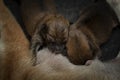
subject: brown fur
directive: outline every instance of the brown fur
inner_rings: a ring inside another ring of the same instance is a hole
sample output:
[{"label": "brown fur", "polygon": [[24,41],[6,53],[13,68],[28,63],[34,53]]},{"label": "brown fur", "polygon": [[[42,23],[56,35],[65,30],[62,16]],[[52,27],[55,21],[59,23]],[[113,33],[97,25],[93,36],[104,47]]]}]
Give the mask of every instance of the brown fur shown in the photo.
[{"label": "brown fur", "polygon": [[[36,29],[34,36],[33,34],[32,41],[32,47],[34,53],[35,51],[35,53],[40,50],[42,48],[47,46],[52,52],[59,53],[67,54],[65,47],[66,49],[66,43],[68,38],[68,34],[69,22],[60,15],[47,15],[49,16],[45,16],[45,18],[42,18],[44,19],[40,22],[39,23],[37,26],[39,27],[37,28]],[[35,50],[38,48],[39,50]]]},{"label": "brown fur", "polygon": [[41,19],[43,19],[43,17],[47,14],[52,14],[56,12],[55,5],[54,7],[53,0],[21,0],[21,11],[23,20],[26,28],[30,36],[32,36],[34,33],[37,26],[36,27],[37,22],[38,24],[40,20],[41,22]]},{"label": "brown fur", "polygon": [[[101,53],[100,52],[99,46],[107,41],[114,26],[118,25],[118,20],[115,13],[114,12],[108,4],[103,1],[98,2],[94,3],[81,11],[79,20],[71,26],[70,31],[67,30],[69,25],[68,22],[64,17],[57,15],[59,14],[55,14],[56,12],[54,2],[50,0],[47,0],[43,1],[44,8],[46,8],[45,11],[41,9],[40,5],[37,2],[37,0],[35,1],[31,0],[29,5],[28,2],[29,1],[23,1],[24,5],[23,3],[24,6],[22,6],[23,12],[29,19],[24,22],[28,22],[27,24],[28,28],[34,27],[32,28],[35,28],[30,30],[34,31],[32,33],[32,35],[34,35],[32,39],[32,50],[35,52],[46,46],[54,52],[56,51],[56,53],[61,53],[69,58],[72,63],[77,64],[84,64],[87,60],[92,59],[97,55]],[[50,8],[54,9],[51,12]],[[29,23],[31,23],[36,23],[33,25]],[[68,32],[69,32],[69,40],[68,37]],[[48,13],[49,11],[49,15],[44,13]],[[31,18],[35,18],[37,20],[35,20]],[[63,29],[64,31],[62,32],[61,30]],[[25,17],[23,14],[23,18]],[[34,11],[31,10],[35,9],[34,10]],[[29,10],[28,11],[28,12],[25,11]],[[42,14],[42,18],[41,16]],[[34,33],[35,31],[35,35]]]},{"label": "brown fur", "polygon": [[1,65],[0,70],[0,80],[22,80],[24,75],[24,73],[27,69],[27,67],[32,65],[31,61],[31,57],[32,57],[29,50],[29,45],[28,41],[23,33],[23,32],[20,27],[19,25],[14,18],[10,12],[3,3],[3,0],[0,0],[0,22],[1,36],[0,40],[2,44],[2,45],[0,44],[2,47],[3,45],[3,50],[1,47],[0,50],[0,61],[1,59],[0,67]]},{"label": "brown fur", "polygon": [[79,28],[85,33],[86,28],[88,30],[95,36],[97,44],[100,45],[107,41],[111,33],[112,29],[118,25],[119,23],[119,21],[115,12],[114,11],[109,5],[106,1],[100,1],[99,3],[99,1],[87,7],[81,11],[80,16],[81,16],[77,22],[76,24],[77,28]]},{"label": "brown fur", "polygon": [[74,62],[76,64],[82,64],[80,63],[84,64],[88,59],[92,59],[97,55],[101,52],[100,51],[99,47],[108,40],[111,34],[113,28],[117,26],[119,23],[118,19],[115,13],[109,5],[104,1],[102,1],[94,3],[89,6],[85,8],[81,11],[80,16],[77,22],[70,26],[69,38],[67,44],[68,51],[68,55],[72,62]]},{"label": "brown fur", "polygon": [[6,7],[5,5],[4,7],[2,0],[0,0],[0,25],[1,35],[0,42],[0,46],[3,44],[4,49],[0,48],[0,54],[2,54],[0,57],[1,61],[2,60],[0,64],[0,80],[119,80],[120,78],[120,59],[115,59],[118,61],[112,61],[103,63],[98,60],[94,60],[89,66],[77,66],[70,63],[66,58],[59,54],[60,55],[56,55],[52,53],[47,49],[43,48],[39,53],[38,51],[37,57],[40,58],[40,63],[39,63],[35,66],[32,65],[31,60],[32,59],[31,56],[29,49],[29,44],[20,27],[12,15]]}]

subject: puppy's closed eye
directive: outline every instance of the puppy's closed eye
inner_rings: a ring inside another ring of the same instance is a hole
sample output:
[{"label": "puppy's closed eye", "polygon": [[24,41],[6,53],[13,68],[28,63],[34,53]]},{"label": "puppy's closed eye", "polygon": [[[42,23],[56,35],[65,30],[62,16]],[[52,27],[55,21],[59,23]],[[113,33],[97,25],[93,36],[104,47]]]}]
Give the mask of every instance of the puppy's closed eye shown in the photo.
[{"label": "puppy's closed eye", "polygon": [[43,49],[43,45],[37,44],[35,50],[36,53],[42,49]]}]

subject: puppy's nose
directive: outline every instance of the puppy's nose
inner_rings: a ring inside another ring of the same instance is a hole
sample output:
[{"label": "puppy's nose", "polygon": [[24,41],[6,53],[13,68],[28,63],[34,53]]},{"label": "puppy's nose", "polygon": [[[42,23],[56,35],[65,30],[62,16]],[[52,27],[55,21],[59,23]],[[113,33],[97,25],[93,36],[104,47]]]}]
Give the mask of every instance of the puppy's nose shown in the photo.
[{"label": "puppy's nose", "polygon": [[63,54],[65,57],[67,53],[66,46],[64,45],[51,45],[53,46],[49,46],[49,49],[56,54]]},{"label": "puppy's nose", "polygon": [[55,48],[56,51],[60,51],[64,50],[64,46],[62,45],[56,45]]}]

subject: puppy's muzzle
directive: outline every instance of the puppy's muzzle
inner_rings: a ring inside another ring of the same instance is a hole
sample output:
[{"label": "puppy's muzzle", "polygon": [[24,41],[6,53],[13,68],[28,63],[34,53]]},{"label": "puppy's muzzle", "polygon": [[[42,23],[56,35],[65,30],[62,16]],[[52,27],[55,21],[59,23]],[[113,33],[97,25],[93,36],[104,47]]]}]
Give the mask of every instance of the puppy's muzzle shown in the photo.
[{"label": "puppy's muzzle", "polygon": [[67,49],[65,45],[59,44],[49,44],[48,47],[48,49],[52,51],[53,53],[57,54],[61,54],[65,56],[67,56]]}]

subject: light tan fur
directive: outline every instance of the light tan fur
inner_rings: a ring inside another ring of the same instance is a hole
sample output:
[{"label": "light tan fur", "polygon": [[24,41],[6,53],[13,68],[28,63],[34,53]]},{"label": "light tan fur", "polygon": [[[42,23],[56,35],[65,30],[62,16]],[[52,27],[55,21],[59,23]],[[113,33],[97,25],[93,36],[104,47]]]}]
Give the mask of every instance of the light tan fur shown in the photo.
[{"label": "light tan fur", "polygon": [[60,54],[56,55],[52,53],[47,49],[46,48],[39,51],[37,55],[39,59],[37,59],[38,61],[38,65],[37,65],[29,71],[28,70],[28,74],[26,74],[26,79],[29,80],[119,80],[120,78],[120,67],[119,69],[120,65],[120,58],[117,59],[112,61],[106,62],[104,62],[104,63],[98,60],[93,60],[91,64],[88,66],[83,65],[81,66],[77,66],[70,63],[67,59],[67,58],[64,57]]}]

